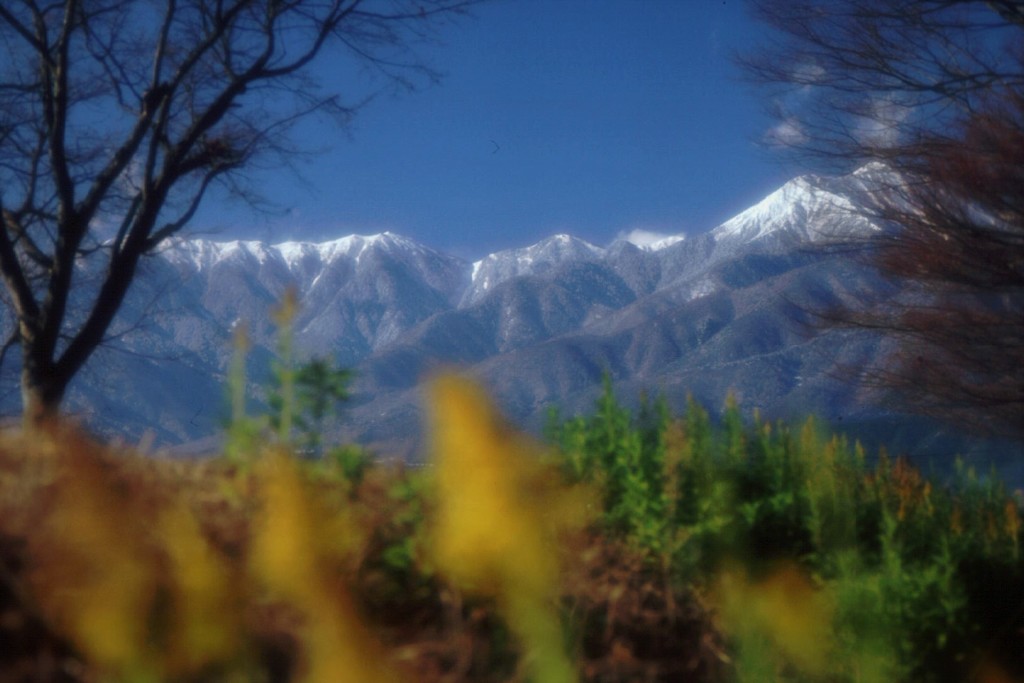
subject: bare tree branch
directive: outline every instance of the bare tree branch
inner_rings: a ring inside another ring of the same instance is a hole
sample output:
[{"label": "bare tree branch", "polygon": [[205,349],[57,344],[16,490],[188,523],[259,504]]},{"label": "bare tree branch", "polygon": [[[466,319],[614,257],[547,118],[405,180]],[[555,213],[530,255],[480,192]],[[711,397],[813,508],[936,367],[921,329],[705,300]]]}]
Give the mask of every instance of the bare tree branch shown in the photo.
[{"label": "bare tree branch", "polygon": [[[464,0],[182,0],[142,3],[132,0],[54,0],[24,0],[0,4],[0,187],[4,190],[0,230],[0,273],[14,307],[23,366],[22,392],[27,414],[56,411],[71,379],[104,340],[135,275],[141,257],[187,226],[215,186],[237,184],[245,170],[269,154],[285,159],[300,153],[287,135],[296,122],[326,111],[346,118],[363,98],[347,92],[348,107],[339,93],[320,94],[310,66],[329,49],[375,67],[390,81],[405,83],[408,73],[430,74],[418,59],[396,60],[395,54],[410,54],[411,44],[473,3]],[[94,282],[77,282],[86,264]],[[69,311],[72,291],[77,311]]]},{"label": "bare tree branch", "polygon": [[881,161],[857,206],[858,213],[884,229],[866,241],[830,246],[857,253],[886,280],[890,295],[880,299],[865,291],[863,301],[837,309],[816,312],[826,324],[878,331],[896,342],[896,351],[884,359],[884,366],[857,373],[866,384],[898,392],[906,406],[985,430],[1024,436],[1024,5],[1015,1],[945,0],[841,0],[825,4],[798,0],[758,1],[757,14],[775,29],[775,42],[740,59],[752,80],[766,87],[779,123],[771,143],[791,148],[800,158],[829,168],[846,170]]}]

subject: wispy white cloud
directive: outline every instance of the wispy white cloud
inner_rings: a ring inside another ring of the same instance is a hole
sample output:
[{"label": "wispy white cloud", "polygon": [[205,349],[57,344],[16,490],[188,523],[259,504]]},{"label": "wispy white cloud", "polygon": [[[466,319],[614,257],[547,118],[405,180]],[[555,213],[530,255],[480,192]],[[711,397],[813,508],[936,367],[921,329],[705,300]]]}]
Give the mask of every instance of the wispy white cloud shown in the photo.
[{"label": "wispy white cloud", "polygon": [[798,120],[794,117],[787,117],[768,130],[764,136],[764,142],[769,145],[779,147],[790,147],[800,145],[807,141],[807,136]]},{"label": "wispy white cloud", "polygon": [[617,240],[622,240],[627,241],[641,248],[648,249],[656,249],[684,239],[682,235],[677,235],[641,228],[635,228],[629,231],[622,231],[617,236]]},{"label": "wispy white cloud", "polygon": [[793,83],[801,84],[806,88],[822,83],[825,79],[826,71],[823,67],[816,63],[812,62],[805,62],[792,69],[791,74],[791,78]]},{"label": "wispy white cloud", "polygon": [[795,65],[789,69],[789,82],[797,87],[791,88],[772,101],[772,112],[778,122],[763,134],[762,141],[771,147],[794,147],[802,145],[808,141],[808,135],[800,119],[800,114],[812,98],[815,87],[825,81],[827,73],[823,67],[812,61],[806,61]]},{"label": "wispy white cloud", "polygon": [[894,146],[899,140],[901,126],[910,113],[910,108],[889,98],[879,97],[870,101],[865,109],[865,113],[854,121],[853,134],[860,143],[884,148]]}]

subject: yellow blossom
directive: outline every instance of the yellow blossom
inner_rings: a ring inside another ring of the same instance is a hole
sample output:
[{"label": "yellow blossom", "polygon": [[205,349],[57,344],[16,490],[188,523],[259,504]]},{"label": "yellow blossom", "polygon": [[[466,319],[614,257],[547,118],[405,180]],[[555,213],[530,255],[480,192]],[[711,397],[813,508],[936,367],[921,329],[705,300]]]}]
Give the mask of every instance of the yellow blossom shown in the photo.
[{"label": "yellow blossom", "polygon": [[443,376],[430,385],[429,402],[432,413],[433,456],[437,469],[438,517],[435,530],[435,553],[438,566],[458,587],[496,596],[510,625],[524,645],[524,657],[539,682],[564,683],[576,678],[561,648],[559,619],[553,604],[558,568],[555,532],[562,526],[583,522],[584,498],[558,487],[553,472],[541,462],[537,446],[505,425],[480,386],[456,376]]},{"label": "yellow blossom", "polygon": [[32,579],[36,594],[44,610],[72,639],[90,661],[107,670],[138,675],[153,670],[155,663],[147,641],[150,634],[139,624],[145,624],[155,596],[157,571],[153,555],[147,551],[140,519],[131,509],[131,502],[113,486],[94,446],[79,437],[60,434],[56,445],[58,469],[48,512],[42,518],[33,538],[35,563]]},{"label": "yellow blossom", "polygon": [[828,669],[831,644],[828,634],[832,631],[833,608],[823,594],[818,591],[807,576],[794,566],[787,565],[764,579],[752,582],[744,572],[726,571],[721,575],[715,593],[723,618],[726,631],[745,642],[751,643],[765,639],[771,642],[775,651],[781,653],[785,660],[797,666],[800,671],[815,676],[823,675]]},{"label": "yellow blossom", "polygon": [[175,631],[170,635],[172,655],[168,665],[171,670],[196,671],[208,663],[228,659],[238,646],[238,610],[237,593],[232,583],[232,577],[202,535],[199,526],[188,507],[179,501],[161,514],[157,528],[169,561],[175,585]]},{"label": "yellow blossom", "polygon": [[[304,679],[310,681],[351,681],[361,683],[388,683],[401,680],[384,659],[383,650],[359,620],[351,597],[333,576],[329,567],[332,541],[322,533],[323,529],[337,531],[344,526],[336,520],[324,519],[310,502],[311,493],[301,480],[295,464],[282,454],[272,452],[262,465],[264,505],[255,533],[252,552],[253,572],[273,596],[282,598],[300,611],[304,616],[306,669]],[[344,544],[345,538],[337,538],[334,544]]]}]

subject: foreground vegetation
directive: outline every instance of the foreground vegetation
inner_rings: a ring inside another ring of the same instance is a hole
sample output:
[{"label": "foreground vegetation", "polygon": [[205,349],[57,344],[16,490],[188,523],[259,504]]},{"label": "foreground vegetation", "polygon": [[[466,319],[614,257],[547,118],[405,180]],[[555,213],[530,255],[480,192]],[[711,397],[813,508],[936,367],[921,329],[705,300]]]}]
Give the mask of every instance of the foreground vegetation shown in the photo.
[{"label": "foreground vegetation", "polygon": [[444,377],[430,389],[432,461],[423,469],[377,464],[356,448],[327,449],[315,461],[292,456],[278,422],[268,421],[262,439],[254,439],[252,422],[223,458],[182,463],[96,445],[73,429],[57,427],[31,438],[13,433],[0,436],[0,681],[540,681],[1002,681],[1024,678],[1024,577],[1020,496],[960,466],[951,481],[932,481],[902,459],[868,458],[859,447],[808,422],[800,427],[744,419],[732,403],[717,425],[695,403],[675,417],[663,402],[644,402],[635,415],[620,405],[608,387],[591,416],[552,421],[546,448],[506,427],[476,385]]}]

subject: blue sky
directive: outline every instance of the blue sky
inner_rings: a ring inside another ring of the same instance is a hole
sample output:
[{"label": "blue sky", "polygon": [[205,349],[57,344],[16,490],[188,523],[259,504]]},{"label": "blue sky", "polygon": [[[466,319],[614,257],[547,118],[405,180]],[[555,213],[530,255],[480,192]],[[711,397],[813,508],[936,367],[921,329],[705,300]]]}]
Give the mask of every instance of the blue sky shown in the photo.
[{"label": "blue sky", "polygon": [[[762,28],[750,20],[740,0],[493,0],[474,9],[474,16],[442,30],[439,44],[418,48],[423,58],[446,75],[440,84],[414,93],[380,95],[360,111],[349,130],[339,131],[324,123],[306,128],[303,135],[326,150],[301,168],[309,186],[303,186],[286,173],[259,178],[268,198],[281,207],[281,212],[259,216],[239,205],[215,204],[203,211],[192,226],[198,231],[279,241],[285,239],[326,239],[347,234],[390,230],[471,259],[503,247],[524,246],[556,232],[568,232],[602,245],[634,229],[673,233],[705,231],[762,198],[793,173],[755,143],[768,127],[757,93],[741,81],[730,55],[758,41]],[[337,65],[323,63],[326,74]]]}]

